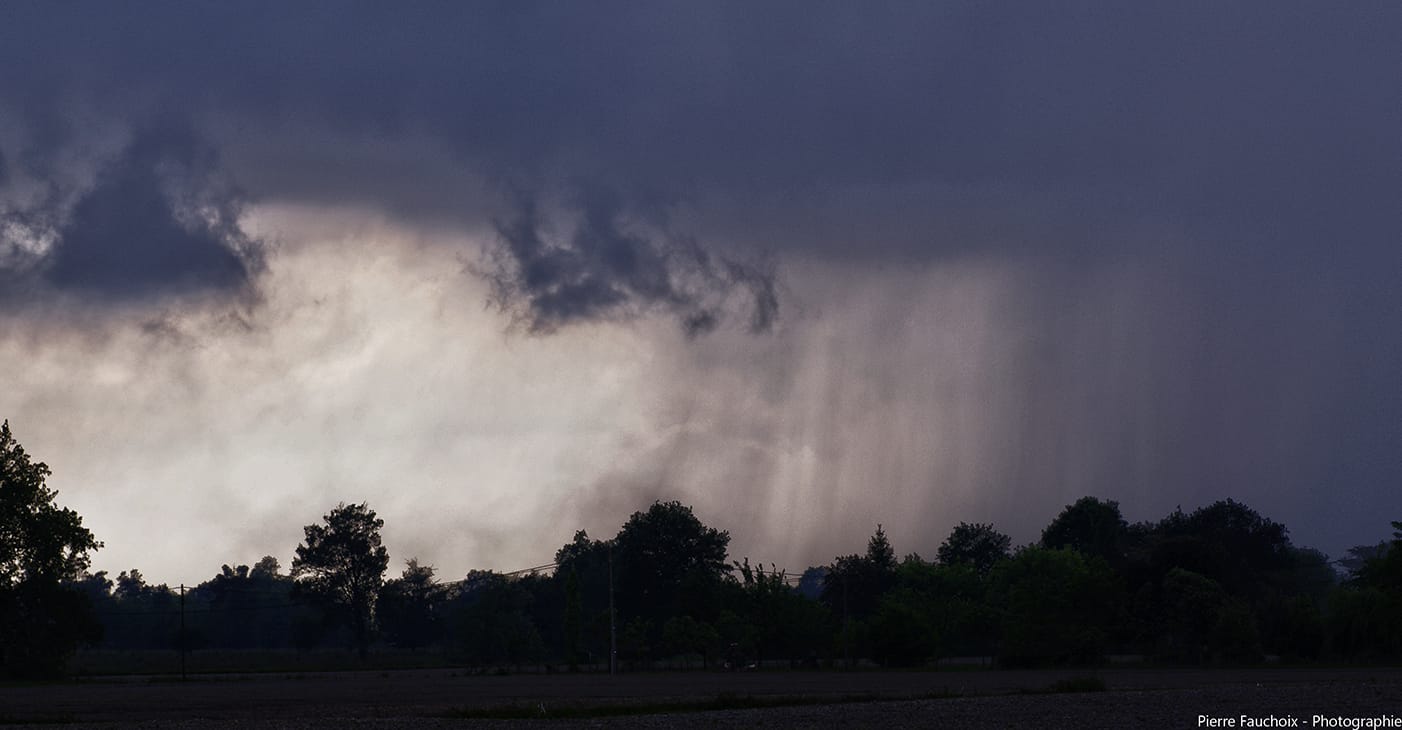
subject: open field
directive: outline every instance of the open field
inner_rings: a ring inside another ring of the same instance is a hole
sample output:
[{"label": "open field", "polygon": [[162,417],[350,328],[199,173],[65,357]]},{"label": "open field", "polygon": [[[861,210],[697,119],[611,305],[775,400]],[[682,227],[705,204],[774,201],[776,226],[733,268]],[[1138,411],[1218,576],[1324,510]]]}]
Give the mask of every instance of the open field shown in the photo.
[{"label": "open field", "polygon": [[[685,725],[734,727],[812,725],[915,727],[1126,727],[1195,727],[1198,713],[1236,717],[1241,714],[1292,713],[1308,728],[1312,714],[1352,717],[1402,714],[1402,669],[1265,668],[1257,669],[1117,669],[1094,672],[1105,692],[1050,693],[1055,683],[1086,676],[1084,671],[778,672],[727,674],[695,672],[619,675],[540,675],[470,676],[449,670],[426,670],[201,676],[188,682],[129,677],[73,683],[0,687],[0,721],[7,723],[45,722],[76,726],[253,726],[330,727],[350,724],[369,727],[490,725],[507,727],[550,726],[671,727]],[[497,719],[514,713],[508,708],[527,708],[564,719]],[[683,711],[726,706],[740,708],[705,712]]]}]

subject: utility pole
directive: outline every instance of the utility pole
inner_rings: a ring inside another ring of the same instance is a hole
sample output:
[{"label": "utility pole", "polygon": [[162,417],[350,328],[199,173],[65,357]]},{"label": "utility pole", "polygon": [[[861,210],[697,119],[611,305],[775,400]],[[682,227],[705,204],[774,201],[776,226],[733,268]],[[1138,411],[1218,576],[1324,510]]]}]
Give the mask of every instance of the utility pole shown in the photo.
[{"label": "utility pole", "polygon": [[610,638],[609,671],[612,676],[616,673],[616,633],[614,599],[613,565],[612,552],[612,542],[610,540],[608,550],[609,604]]},{"label": "utility pole", "polygon": [[180,652],[180,666],[182,682],[187,680],[186,665],[186,645],[185,600],[185,587],[183,583],[180,586],[180,598],[179,602],[180,610],[180,638],[179,642]]}]

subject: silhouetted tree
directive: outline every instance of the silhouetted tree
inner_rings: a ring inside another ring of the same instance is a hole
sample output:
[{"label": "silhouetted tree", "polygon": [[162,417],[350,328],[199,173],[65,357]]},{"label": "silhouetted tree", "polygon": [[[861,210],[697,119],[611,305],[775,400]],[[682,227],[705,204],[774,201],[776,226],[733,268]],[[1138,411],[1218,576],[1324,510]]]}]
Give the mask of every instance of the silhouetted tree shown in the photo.
[{"label": "silhouetted tree", "polygon": [[1000,613],[1000,661],[1009,665],[1028,665],[1095,662],[1103,655],[1119,601],[1113,574],[1101,559],[1086,556],[1073,550],[1027,547],[996,566],[990,574],[992,604]]},{"label": "silhouetted tree", "polygon": [[279,577],[280,563],[274,556],[265,556],[255,563],[250,572],[250,576],[255,579],[261,578],[270,579]]},{"label": "silhouetted tree", "polygon": [[828,570],[828,566],[809,566],[801,575],[796,589],[801,595],[811,600],[818,600],[822,593],[825,577]]},{"label": "silhouetted tree", "polygon": [[869,540],[866,554],[866,558],[876,570],[884,574],[893,573],[897,566],[895,552],[888,539],[881,524],[878,523],[876,531]]},{"label": "silhouetted tree", "polygon": [[[898,659],[900,651],[910,651],[908,657],[946,655],[985,655],[992,654],[998,619],[988,604],[988,581],[967,564],[943,565],[928,563],[915,556],[902,562],[897,571],[897,586],[892,599],[921,609],[923,615],[915,626],[922,627],[918,645],[908,650],[897,647],[878,652]],[[879,630],[876,637],[879,643],[883,639]],[[934,641],[933,648],[923,642]]]},{"label": "silhouetted tree", "polygon": [[246,565],[223,565],[219,574],[190,590],[187,597],[187,646],[196,645],[231,649],[276,648],[287,646],[297,613],[307,613],[308,609],[291,606],[292,580],[277,573],[277,560],[265,556],[252,568]]},{"label": "silhouetted tree", "polygon": [[0,672],[13,676],[31,677],[61,674],[64,664],[80,642],[98,639],[101,629],[84,594],[68,585],[78,580],[89,565],[89,553],[101,547],[75,511],[55,505],[56,492],[44,484],[51,472],[46,464],[32,461],[24,449],[14,438],[7,421],[0,425]]},{"label": "silhouetted tree", "polygon": [[489,571],[474,571],[467,575],[453,600],[453,643],[468,662],[479,665],[502,664],[518,664],[537,661],[544,656],[545,648],[539,630],[529,617],[531,594],[518,580]]},{"label": "silhouetted tree", "polygon": [[981,575],[987,575],[995,564],[1008,557],[1011,544],[1010,538],[994,529],[992,525],[979,523],[973,524],[961,522],[953,530],[950,535],[940,546],[937,553],[938,562],[943,565],[970,565]]},{"label": "silhouetted tree", "polygon": [[1334,651],[1344,656],[1372,660],[1385,659],[1394,660],[1402,656],[1402,597],[1402,522],[1391,522],[1395,539],[1376,550],[1369,551],[1348,582],[1331,596],[1328,612],[1327,631]]},{"label": "silhouetted tree", "polygon": [[753,653],[757,660],[784,658],[792,660],[814,656],[825,647],[825,636],[830,618],[822,605],[805,597],[789,586],[786,574],[773,565],[767,571],[762,566],[752,567],[747,558],[735,566],[740,576],[739,591],[726,600],[730,610],[754,628]]},{"label": "silhouetted tree", "polygon": [[358,649],[363,657],[367,650],[373,618],[373,608],[389,561],[387,550],[382,546],[380,533],[383,523],[365,503],[348,505],[342,503],[324,517],[324,523],[304,527],[305,541],[297,547],[291,573],[307,591],[328,601],[342,612],[351,626]]},{"label": "silhouetted tree", "polygon": [[1229,597],[1218,582],[1197,573],[1175,567],[1165,577],[1156,603],[1159,613],[1157,620],[1159,635],[1157,655],[1176,661],[1198,662],[1207,659],[1212,651],[1209,643],[1213,628]]},{"label": "silhouetted tree", "polygon": [[845,623],[850,619],[864,620],[874,613],[881,597],[894,586],[897,565],[894,550],[879,523],[877,529],[868,542],[867,551],[861,555],[839,556],[825,571],[821,599],[836,619]]},{"label": "silhouetted tree", "polygon": [[609,644],[608,624],[609,556],[609,543],[590,539],[585,530],[576,531],[572,541],[559,549],[555,555],[557,566],[554,576],[554,582],[565,584],[559,586],[562,601],[560,609],[564,614],[560,642],[566,661],[600,661],[607,656]]},{"label": "silhouetted tree", "polygon": [[619,609],[626,617],[645,617],[659,628],[666,617],[686,614],[705,620],[715,610],[715,595],[722,579],[732,568],[726,561],[730,536],[727,532],[704,526],[689,507],[672,501],[655,503],[645,512],[635,512],[623,526],[614,541],[615,581]]},{"label": "silhouetted tree", "polygon": [[939,638],[935,625],[931,602],[910,587],[899,586],[883,596],[870,623],[870,635],[873,659],[888,667],[919,665],[937,654]]},{"label": "silhouetted tree", "polygon": [[438,639],[441,604],[447,595],[435,579],[433,566],[419,565],[418,560],[411,558],[399,578],[387,581],[380,590],[376,610],[379,626],[392,644],[406,648],[420,648]]},{"label": "silhouetted tree", "polygon": [[1087,496],[1068,506],[1047,527],[1042,534],[1041,543],[1046,548],[1070,548],[1091,556],[1099,557],[1112,566],[1118,566],[1123,562],[1128,525],[1122,516],[1117,502]]},{"label": "silhouetted tree", "polygon": [[839,556],[825,571],[820,599],[837,625],[837,649],[849,662],[870,651],[871,632],[868,622],[876,613],[882,598],[895,584],[897,567],[894,550],[885,535],[880,524],[868,542],[867,551],[861,555]]},{"label": "silhouetted tree", "polygon": [[1228,499],[1200,508],[1189,514],[1177,510],[1157,525],[1154,531],[1153,561],[1160,576],[1176,566],[1216,579],[1230,595],[1256,599],[1274,581],[1280,581],[1292,566],[1293,554],[1285,527],[1262,516],[1245,505]]},{"label": "silhouetted tree", "polygon": [[1351,547],[1346,551],[1345,556],[1338,561],[1348,578],[1356,578],[1366,563],[1370,560],[1380,557],[1386,553],[1389,544],[1385,541],[1381,541],[1373,545],[1359,545]]},{"label": "silhouetted tree", "polygon": [[668,619],[662,630],[662,644],[664,653],[675,656],[697,655],[701,658],[703,668],[708,665],[708,658],[719,649],[720,636],[716,629],[708,623],[698,621],[691,617],[683,615]]},{"label": "silhouetted tree", "polygon": [[179,638],[179,598],[166,584],[149,585],[140,571],[134,568],[120,573],[113,585],[111,594],[107,599],[96,604],[101,610],[100,618],[103,628],[102,646],[109,648],[134,650],[147,649],[168,650],[177,647]]},{"label": "silhouetted tree", "polygon": [[1402,592],[1402,522],[1391,522],[1394,531],[1394,540],[1375,556],[1365,561],[1356,576],[1356,582],[1360,585],[1391,592]]}]

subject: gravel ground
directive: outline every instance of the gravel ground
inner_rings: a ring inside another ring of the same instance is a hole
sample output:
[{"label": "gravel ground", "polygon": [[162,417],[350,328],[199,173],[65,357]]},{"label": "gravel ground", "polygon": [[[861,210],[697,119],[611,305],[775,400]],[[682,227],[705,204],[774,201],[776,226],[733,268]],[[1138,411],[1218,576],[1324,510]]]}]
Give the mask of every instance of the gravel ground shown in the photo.
[{"label": "gravel ground", "polygon": [[[0,688],[0,725],[28,720],[59,722],[66,728],[150,727],[155,728],[219,727],[356,728],[448,727],[541,728],[594,727],[627,728],[880,727],[886,730],[932,727],[971,728],[1050,728],[1199,727],[1199,714],[1240,721],[1241,716],[1294,718],[1300,727],[1341,727],[1315,724],[1314,715],[1349,718],[1398,717],[1395,727],[1402,728],[1402,670],[1121,670],[1102,674],[1110,691],[1043,695],[1015,690],[1045,688],[1065,673],[1038,672],[803,674],[742,677],[742,686],[757,688],[756,697],[775,696],[780,688],[793,687],[809,698],[837,700],[837,691],[861,692],[872,686],[902,689],[959,683],[972,696],[594,718],[522,720],[453,719],[445,716],[456,709],[496,707],[507,704],[556,707],[657,701],[658,697],[705,697],[715,685],[704,686],[691,695],[658,694],[678,686],[733,682],[735,675],[638,675],[612,685],[575,679],[548,681],[542,678],[456,678],[457,693],[435,694],[413,675],[309,678],[300,682],[275,678],[206,681],[197,686],[136,683]],[[400,700],[350,701],[373,686],[403,690]],[[198,703],[147,704],[175,692],[204,698]],[[615,691],[588,695],[589,688]],[[286,697],[273,690],[291,690]]]}]

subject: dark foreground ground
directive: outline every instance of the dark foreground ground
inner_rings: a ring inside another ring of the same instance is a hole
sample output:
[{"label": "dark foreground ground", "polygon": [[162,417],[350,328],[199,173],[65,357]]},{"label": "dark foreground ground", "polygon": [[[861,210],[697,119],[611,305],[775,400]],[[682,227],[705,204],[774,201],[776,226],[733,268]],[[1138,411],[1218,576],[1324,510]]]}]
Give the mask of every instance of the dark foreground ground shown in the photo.
[{"label": "dark foreground ground", "polygon": [[[674,673],[622,675],[547,675],[469,676],[446,670],[202,676],[187,682],[140,678],[87,681],[80,683],[0,687],[0,724],[46,723],[51,727],[467,727],[810,727],[1008,727],[1053,728],[1200,727],[1199,714],[1232,719],[1242,728],[1241,716],[1295,718],[1299,727],[1370,727],[1365,724],[1317,724],[1314,716],[1396,719],[1389,727],[1402,728],[1402,669],[1265,668],[1208,670],[1120,669],[1095,671],[1027,671]],[[1063,689],[1105,688],[1089,692],[1052,692],[1057,683],[1076,679]],[[500,719],[503,715],[542,714],[540,718]],[[742,709],[698,709],[734,705]]]}]

